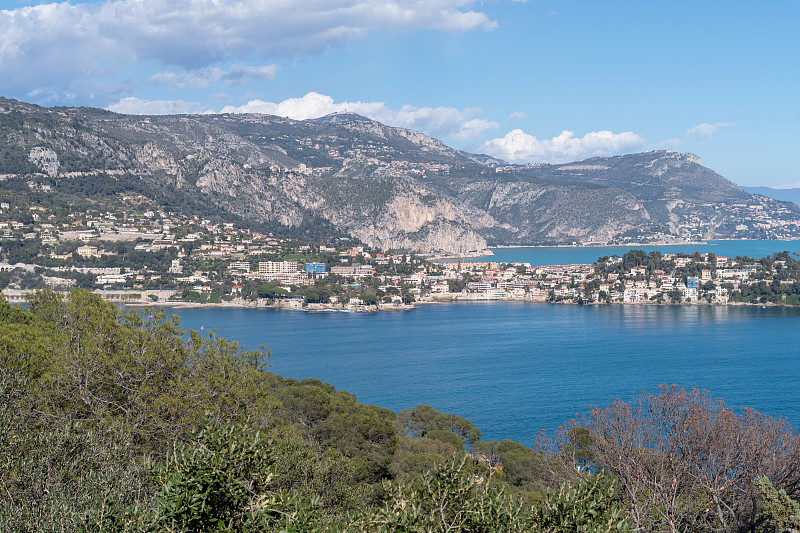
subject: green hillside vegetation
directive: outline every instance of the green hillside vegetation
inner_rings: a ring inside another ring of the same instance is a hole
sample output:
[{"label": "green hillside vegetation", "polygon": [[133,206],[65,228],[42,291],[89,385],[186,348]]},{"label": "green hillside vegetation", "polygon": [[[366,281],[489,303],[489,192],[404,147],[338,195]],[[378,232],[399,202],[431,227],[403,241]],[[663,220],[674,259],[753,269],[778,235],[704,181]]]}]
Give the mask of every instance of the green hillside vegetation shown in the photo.
[{"label": "green hillside vegetation", "polygon": [[268,371],[266,350],[247,351],[215,334],[183,333],[175,319],[162,314],[124,313],[85,290],[75,290],[64,296],[43,290],[30,297],[27,308],[0,301],[0,531],[391,531],[395,532],[584,531],[711,531],[780,531],[795,524],[800,481],[800,440],[784,422],[747,411],[739,416],[701,392],[671,388],[589,413],[584,420],[572,422],[534,449],[511,441],[481,441],[481,431],[466,419],[422,405],[398,413],[358,402],[354,396],[320,381],[285,379]]}]

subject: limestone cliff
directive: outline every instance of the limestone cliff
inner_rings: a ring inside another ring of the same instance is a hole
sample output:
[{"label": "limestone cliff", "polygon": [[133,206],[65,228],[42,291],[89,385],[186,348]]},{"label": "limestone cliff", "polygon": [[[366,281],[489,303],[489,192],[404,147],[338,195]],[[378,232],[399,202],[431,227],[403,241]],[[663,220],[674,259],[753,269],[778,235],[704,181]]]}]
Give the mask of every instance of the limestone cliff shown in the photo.
[{"label": "limestone cliff", "polygon": [[[279,231],[283,228],[307,235],[344,234],[381,249],[400,249],[460,255],[492,245],[696,239],[705,237],[736,238],[800,237],[800,208],[795,204],[749,195],[725,178],[702,166],[697,155],[663,151],[593,159],[560,165],[510,165],[490,157],[457,151],[419,132],[387,126],[357,115],[344,113],[302,122],[268,115],[127,116],[96,109],[76,108],[48,109],[0,98],[0,176],[47,181],[57,189],[61,179],[109,179],[194,213],[232,216]],[[786,234],[766,233],[771,223],[741,225],[752,203],[765,214],[777,213],[774,226]]]}]

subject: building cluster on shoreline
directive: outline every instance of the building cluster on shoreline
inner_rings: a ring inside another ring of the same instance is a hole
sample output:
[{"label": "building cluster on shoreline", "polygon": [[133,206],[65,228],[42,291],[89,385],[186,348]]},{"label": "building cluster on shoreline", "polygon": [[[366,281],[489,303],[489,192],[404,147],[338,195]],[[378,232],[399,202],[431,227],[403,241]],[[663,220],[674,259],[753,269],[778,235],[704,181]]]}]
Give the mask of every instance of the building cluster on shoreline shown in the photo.
[{"label": "building cluster on shoreline", "polygon": [[470,262],[460,261],[436,263],[408,253],[382,253],[355,244],[346,238],[318,240],[280,236],[222,221],[214,221],[163,210],[142,195],[119,194],[113,205],[69,207],[41,203],[31,206],[9,192],[0,203],[0,227],[7,228],[0,238],[0,286],[9,297],[20,298],[28,291],[45,285],[64,290],[73,287],[89,288],[111,299],[157,303],[272,305],[313,309],[345,308],[352,309],[407,308],[416,302],[495,300],[578,303],[670,303],[703,302],[719,304],[734,302],[800,304],[800,270],[795,259],[786,253],[759,259],[745,257],[727,258],[707,254],[677,255],[632,251],[622,256],[605,257],[592,264],[538,266],[525,263]]},{"label": "building cluster on shoreline", "polygon": [[[719,278],[712,281],[710,269],[703,269],[700,276],[687,276],[683,279],[675,273],[653,268],[650,272],[644,267],[635,267],[619,272],[600,273],[596,264],[577,264],[532,266],[528,263],[512,263],[506,264],[490,263],[485,267],[472,267],[460,262],[455,272],[474,280],[466,283],[466,288],[457,294],[448,294],[450,298],[466,300],[525,300],[537,302],[563,302],[586,303],[595,302],[640,303],[653,301],[694,302],[702,299],[715,303],[728,303],[728,291]],[[743,270],[745,276],[737,278],[737,282],[746,281],[748,273],[754,270],[754,266]],[[439,294],[445,294],[441,284],[437,284],[434,299]],[[609,260],[608,264],[622,263],[622,258],[616,257]],[[671,253],[664,256],[669,261]],[[711,280],[713,289],[707,285]]]},{"label": "building cluster on shoreline", "polygon": [[528,263],[451,263],[443,265],[445,278],[467,280],[460,294],[444,290],[444,283],[439,281],[433,285],[433,297],[466,300],[513,300],[574,303],[710,303],[714,304],[741,303],[755,303],[800,304],[800,263],[787,252],[760,259],[739,256],[735,258],[716,256],[712,253],[677,254],[645,253],[637,249],[621,256],[604,257],[592,264],[532,266]]}]

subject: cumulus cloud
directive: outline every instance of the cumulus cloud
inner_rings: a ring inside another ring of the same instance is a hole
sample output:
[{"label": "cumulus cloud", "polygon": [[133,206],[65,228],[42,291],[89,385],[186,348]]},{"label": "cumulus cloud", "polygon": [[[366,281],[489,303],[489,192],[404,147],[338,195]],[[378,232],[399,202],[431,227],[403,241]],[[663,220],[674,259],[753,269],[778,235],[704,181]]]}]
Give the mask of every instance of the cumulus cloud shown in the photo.
[{"label": "cumulus cloud", "polygon": [[[302,97],[290,98],[277,103],[255,99],[240,106],[225,106],[218,112],[227,113],[261,113],[282,116],[298,120],[311,119],[338,112],[353,112],[392,126],[418,130],[435,137],[448,137],[461,141],[473,139],[490,129],[497,129],[499,124],[476,117],[482,112],[477,107],[460,110],[450,107],[418,107],[406,105],[398,109],[391,109],[383,102],[336,102],[330,96],[314,92],[310,92]],[[210,112],[197,103],[159,100],[151,101],[134,98],[124,98],[108,107],[112,111],[129,114],[161,114]]]},{"label": "cumulus cloud", "polygon": [[470,119],[459,124],[458,130],[448,135],[459,141],[466,141],[477,138],[485,131],[489,129],[496,129],[500,126],[495,122],[482,119]]},{"label": "cumulus cloud", "polygon": [[[224,0],[107,0],[98,2],[41,4],[0,11],[0,74],[7,88],[10,83],[24,91],[55,85],[61,87],[67,84],[81,88],[82,81],[104,79],[120,75],[133,65],[144,62],[195,71],[235,59],[268,58],[278,59],[318,53],[360,37],[372,30],[383,29],[411,30],[424,29],[455,32],[478,29],[492,30],[496,25],[486,14],[468,9],[478,0],[292,0],[273,1]],[[253,75],[241,70],[240,75]]]},{"label": "cumulus cloud", "polygon": [[388,125],[418,130],[435,137],[451,137],[460,141],[472,139],[489,129],[495,129],[499,127],[498,123],[475,117],[481,113],[481,109],[471,108],[460,110],[450,107],[418,107],[405,105],[398,109],[391,109],[383,102],[335,102],[332,97],[311,91],[302,97],[287,99],[277,103],[260,100],[252,100],[241,106],[226,106],[220,111],[234,113],[262,113],[283,116],[298,120],[316,118],[332,113],[347,111],[360,114]]},{"label": "cumulus cloud", "polygon": [[147,100],[134,97],[126,97],[111,105],[107,109],[114,112],[125,114],[150,115],[181,114],[211,113],[212,111],[201,104],[197,102],[190,102],[178,100]]},{"label": "cumulus cloud", "polygon": [[298,120],[303,120],[320,117],[331,113],[349,111],[368,116],[378,112],[384,107],[384,103],[342,102],[336,103],[331,96],[309,91],[304,97],[290,98],[277,103],[257,99],[251,100],[240,106],[226,106],[220,111],[224,113],[261,113],[282,116]]},{"label": "cumulus cloud", "polygon": [[488,154],[516,163],[538,162],[543,163],[562,163],[590,157],[612,155],[639,148],[645,143],[644,139],[633,132],[614,133],[610,131],[591,132],[580,138],[574,136],[574,132],[566,130],[551,139],[538,139],[520,129],[514,129],[503,137],[490,140],[483,145],[483,150]]},{"label": "cumulus cloud", "polygon": [[687,132],[687,137],[698,139],[710,139],[717,131],[734,126],[732,123],[724,122],[717,122],[713,124],[707,123],[702,123],[690,128]]},{"label": "cumulus cloud", "polygon": [[370,114],[365,115],[386,124],[412,129],[419,130],[435,137],[452,137],[457,140],[463,141],[475,138],[488,129],[496,129],[500,126],[495,122],[489,121],[475,117],[481,113],[480,108],[468,108],[464,110],[460,110],[450,107],[418,107],[406,105],[397,110],[390,109],[381,102],[381,107]]}]

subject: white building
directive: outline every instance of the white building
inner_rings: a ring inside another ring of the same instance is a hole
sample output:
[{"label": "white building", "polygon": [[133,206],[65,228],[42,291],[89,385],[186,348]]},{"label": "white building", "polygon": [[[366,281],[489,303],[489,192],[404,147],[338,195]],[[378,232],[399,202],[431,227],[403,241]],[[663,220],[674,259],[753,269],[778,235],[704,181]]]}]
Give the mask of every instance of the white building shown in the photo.
[{"label": "white building", "polygon": [[258,273],[263,275],[278,274],[294,274],[298,272],[298,263],[291,261],[263,261],[258,263]]}]

